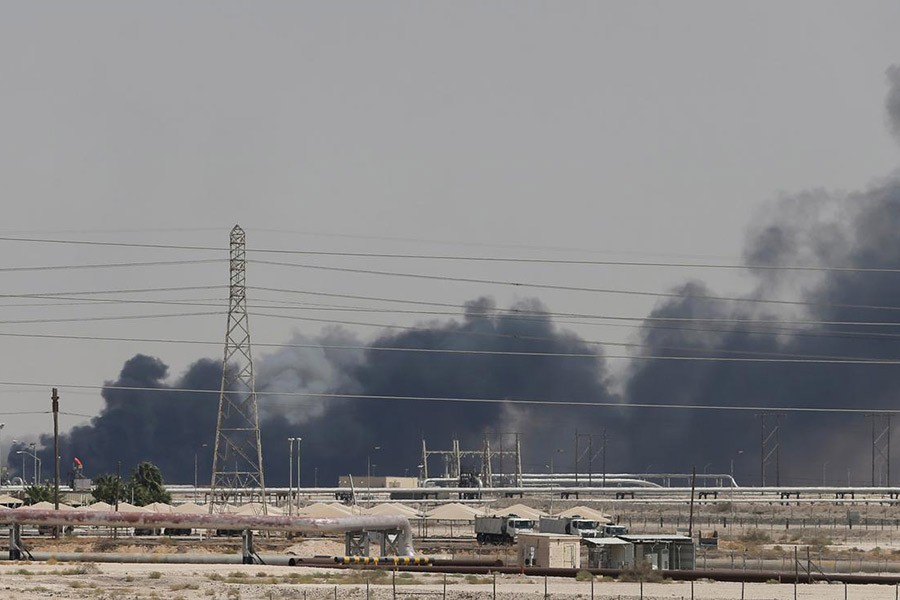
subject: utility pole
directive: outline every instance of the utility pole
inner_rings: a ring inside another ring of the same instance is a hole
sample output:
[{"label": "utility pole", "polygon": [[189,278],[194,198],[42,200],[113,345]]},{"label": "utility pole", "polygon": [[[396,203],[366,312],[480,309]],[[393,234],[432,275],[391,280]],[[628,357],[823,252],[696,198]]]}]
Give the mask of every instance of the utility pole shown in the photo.
[{"label": "utility pole", "polygon": [[296,438],[292,437],[288,438],[289,444],[289,458],[288,462],[289,472],[289,484],[288,507],[288,516],[292,516],[293,496],[293,444]]},{"label": "utility pole", "polygon": [[884,465],[885,469],[885,486],[890,487],[890,461],[891,439],[891,417],[893,416],[889,413],[869,413],[864,416],[872,419],[872,451],[871,484],[874,488],[879,483],[876,479],[876,470],[880,477],[881,471],[881,466]]},{"label": "utility pole", "polygon": [[[59,398],[57,388],[52,388],[51,400],[54,428],[54,443],[53,447],[54,459],[54,509],[59,511],[59,486],[60,482],[59,465],[59,429],[58,425],[59,405]],[[59,539],[59,526],[54,527],[54,538]]]},{"label": "utility pole", "polygon": [[[760,482],[761,486],[766,486],[766,476],[767,466],[774,461],[775,473],[775,487],[780,486],[780,423],[783,413],[768,412],[764,412],[757,415],[760,419],[760,464],[761,472]],[[767,429],[767,422],[769,417],[774,418],[774,425]]]},{"label": "utility pole", "polygon": [[297,509],[299,515],[299,497],[301,485],[301,460],[302,438],[298,436],[297,439]]},{"label": "utility pole", "polygon": [[224,355],[211,483],[209,511],[223,510],[232,495],[246,488],[259,489],[263,515],[267,515],[267,508],[257,400],[255,389],[246,296],[246,263],[245,232],[236,224],[230,233],[230,293]]}]

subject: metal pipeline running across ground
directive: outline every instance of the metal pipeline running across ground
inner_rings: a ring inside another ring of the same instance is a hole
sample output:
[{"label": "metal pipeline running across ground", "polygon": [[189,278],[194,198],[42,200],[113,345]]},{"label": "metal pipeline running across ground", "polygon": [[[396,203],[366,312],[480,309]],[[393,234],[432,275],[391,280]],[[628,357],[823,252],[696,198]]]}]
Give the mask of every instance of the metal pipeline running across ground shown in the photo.
[{"label": "metal pipeline running across ground", "polygon": [[0,512],[0,524],[19,525],[119,527],[145,529],[159,529],[163,528],[196,529],[261,530],[315,533],[343,533],[355,531],[399,531],[398,546],[399,553],[406,556],[414,556],[411,528],[407,517],[387,515],[352,516],[336,518],[313,518],[277,515],[257,515],[209,514],[196,515],[175,513],[152,513],[74,510],[66,511],[21,508]]},{"label": "metal pipeline running across ground", "polygon": [[[300,566],[325,568],[394,570],[427,573],[467,574],[488,575],[493,573],[572,578],[580,572],[587,571],[594,575],[618,578],[629,572],[617,569],[591,569],[469,565],[455,564],[453,560],[440,561],[435,560],[433,564],[425,566],[420,565],[368,564],[338,564],[332,559],[306,559],[292,558],[287,562],[291,566]],[[781,571],[757,571],[705,569],[701,570],[657,570],[653,574],[667,579],[683,581],[706,579],[728,582],[764,583],[770,581],[804,584],[822,582],[832,582],[854,584],[877,584],[896,585],[900,584],[900,576],[836,573],[814,573],[810,574]]]}]

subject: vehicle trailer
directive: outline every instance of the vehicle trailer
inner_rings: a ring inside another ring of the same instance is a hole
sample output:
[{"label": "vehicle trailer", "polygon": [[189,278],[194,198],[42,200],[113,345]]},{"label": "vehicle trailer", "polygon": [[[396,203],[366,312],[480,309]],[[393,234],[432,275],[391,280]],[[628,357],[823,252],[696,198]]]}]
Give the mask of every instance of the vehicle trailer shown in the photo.
[{"label": "vehicle trailer", "polygon": [[475,531],[478,544],[514,544],[519,533],[534,532],[535,523],[533,520],[521,518],[515,515],[507,516],[483,517],[475,517]]}]

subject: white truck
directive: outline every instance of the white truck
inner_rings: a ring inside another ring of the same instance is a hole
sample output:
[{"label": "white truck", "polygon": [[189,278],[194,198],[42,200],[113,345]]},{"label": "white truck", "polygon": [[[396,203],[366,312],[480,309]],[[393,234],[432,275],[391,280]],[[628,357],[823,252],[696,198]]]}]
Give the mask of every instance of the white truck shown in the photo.
[{"label": "white truck", "polygon": [[539,525],[541,533],[554,533],[572,535],[578,535],[583,538],[590,538],[613,537],[627,534],[627,528],[623,526],[614,524],[602,524],[597,521],[576,516],[571,517],[541,517]]},{"label": "white truck", "polygon": [[628,535],[628,528],[622,525],[612,524],[607,524],[600,527],[600,531],[603,537],[614,537],[622,535]]},{"label": "white truck", "polygon": [[529,519],[521,518],[515,515],[507,516],[483,517],[475,517],[475,528],[476,538],[479,544],[514,544],[519,533],[529,533],[534,531],[535,522]]},{"label": "white truck", "polygon": [[574,516],[572,517],[541,517],[539,525],[540,533],[552,533],[572,535],[577,535],[583,538],[597,538],[602,537],[600,528],[601,524],[594,520]]}]

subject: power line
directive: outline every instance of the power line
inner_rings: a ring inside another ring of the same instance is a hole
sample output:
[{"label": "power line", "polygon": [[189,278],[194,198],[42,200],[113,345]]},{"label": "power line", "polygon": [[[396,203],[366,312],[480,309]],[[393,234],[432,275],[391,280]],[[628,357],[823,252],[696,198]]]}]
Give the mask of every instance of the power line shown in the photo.
[{"label": "power line", "polygon": [[[404,310],[378,307],[298,303],[283,299],[277,300],[257,298],[257,302],[294,304],[294,306],[270,306],[266,308],[295,309],[402,314],[411,314],[431,316],[458,316],[462,310],[467,316],[489,318],[498,317],[544,321],[553,321],[555,317],[607,320],[664,322],[713,323],[728,323],[748,325],[796,325],[809,326],[814,325],[884,327],[900,327],[900,322],[882,321],[791,319],[752,319],[717,317],[663,317],[649,316],[631,317],[627,316],[564,312],[541,310],[526,310],[514,308],[496,308],[478,312],[465,309],[456,304],[347,294],[337,294],[291,289],[247,286],[254,290],[303,295],[312,295],[452,308],[457,310],[449,311]],[[80,295],[108,293],[134,293],[154,291],[216,289],[223,286],[196,286],[179,288],[151,288],[140,290],[113,290],[105,291],[28,293],[18,294],[0,294],[0,298],[24,298],[41,299],[48,298],[88,303],[152,304],[202,306],[219,306],[225,299],[152,300],[102,299],[81,298]],[[2,306],[64,306],[60,304],[29,304],[23,305],[5,304]],[[581,324],[587,323],[574,321],[557,321],[562,323]]]},{"label": "power line", "polygon": [[[594,359],[617,358],[652,360],[712,360],[717,357],[613,355],[595,353],[487,350],[449,349],[400,346],[349,345],[281,343],[254,343],[255,346],[271,348],[288,348],[330,350],[421,353],[441,355],[475,355],[531,357],[586,358]],[[770,358],[750,359],[722,357],[722,361],[737,362],[764,362],[844,364],[900,364],[900,359],[872,359],[860,357],[809,355],[710,348],[691,348],[665,346],[654,349],[672,351],[722,353],[753,355]],[[86,341],[177,344],[219,346],[221,342],[168,338],[145,338],[47,334],[25,334],[0,332],[0,337]],[[592,344],[642,348],[650,345],[632,343],[583,341],[584,344]],[[549,341],[556,341],[551,338],[537,338]]]},{"label": "power line", "polygon": [[53,265],[22,267],[0,267],[0,272],[29,272],[42,271],[65,270],[97,269],[108,268],[125,268],[140,267],[163,266],[174,266],[219,263],[226,262],[226,259],[203,259],[201,260],[159,261],[152,261],[121,263],[117,263]]},{"label": "power line", "polygon": [[447,281],[522,288],[527,288],[623,295],[663,298],[692,299],[771,304],[797,306],[812,306],[899,311],[899,306],[887,306],[844,304],[756,298],[747,298],[694,294],[685,294],[604,288],[555,284],[544,284],[488,279],[462,277],[364,269],[272,261],[249,261],[256,264],[338,272],[440,281]]},{"label": "power line", "polygon": [[[799,337],[848,338],[856,340],[865,339],[877,339],[882,341],[900,339],[900,334],[861,332],[839,332],[819,333],[798,331],[794,329],[784,328],[780,330],[746,330],[724,329],[698,328],[652,325],[613,325],[600,323],[591,325],[612,326],[700,332],[740,333],[754,335],[782,335],[787,334]],[[422,327],[358,321],[330,319],[292,315],[282,315],[257,312],[255,316],[296,320],[308,322],[369,327],[413,331],[423,331]],[[453,335],[469,335],[531,339],[553,339],[528,336],[520,336],[513,334],[499,334],[487,332],[457,331],[447,331]],[[600,343],[587,341],[584,343]]]},{"label": "power line", "polygon": [[[900,268],[888,267],[819,266],[797,265],[752,265],[728,263],[694,263],[594,260],[476,256],[415,254],[409,253],[385,253],[258,248],[246,250],[250,253],[355,258],[369,258],[503,263],[566,265],[674,268],[724,269],[729,270],[768,270],[791,271],[830,272],[894,273],[900,273]],[[134,242],[112,242],[92,240],[70,240],[0,236],[0,241],[116,247],[127,247],[151,249],[168,249],[225,252],[228,248],[216,246],[140,243]]]},{"label": "power line", "polygon": [[[895,409],[840,407],[817,407],[738,405],[710,405],[602,402],[532,399],[415,396],[331,393],[256,391],[257,395],[271,397],[293,397],[331,399],[406,401],[521,405],[629,409],[662,409],[708,411],[735,411],[746,412],[775,411],[787,413],[815,413],[862,414],[876,412],[883,413],[900,414],[900,409]],[[216,395],[223,392],[217,389],[144,387],[140,386],[59,384],[0,381],[0,386],[55,387],[62,389],[81,390],[110,390],[151,392],[169,394],[191,394]],[[226,394],[241,393],[226,391]]]},{"label": "power line", "polygon": [[216,289],[220,290],[227,289],[227,285],[208,285],[206,286],[180,286],[122,289],[98,290],[55,292],[46,292],[34,293],[26,295],[18,294],[8,294],[0,293],[0,298],[20,298],[24,297],[39,298],[51,298],[61,296],[78,296],[112,294],[124,294],[147,293],[185,291],[212,290]]},{"label": "power line", "polygon": [[[466,318],[531,320],[566,325],[579,325],[701,332],[736,333],[752,335],[789,335],[799,337],[887,340],[900,338],[900,334],[890,333],[831,330],[810,331],[788,326],[774,327],[775,324],[806,326],[819,325],[882,327],[899,327],[900,323],[890,322],[805,320],[762,320],[690,317],[634,317],[539,311],[522,311],[514,309],[494,309],[486,312],[466,312]],[[48,298],[62,301],[67,300],[79,303],[130,304],[221,307],[222,299],[167,300],[87,298],[64,296],[65,292],[31,294],[0,294],[2,298]],[[268,309],[358,312],[378,312],[406,314],[458,316],[460,312],[400,310],[364,307],[306,304],[280,300],[293,306],[267,306]],[[375,327],[389,329],[421,330],[421,327],[401,326],[390,324],[284,315],[262,314],[267,316],[322,323]],[[406,300],[272,288],[254,288],[267,291],[355,298],[404,303],[456,307],[455,304]],[[750,329],[666,326],[651,324],[656,322],[693,323],[732,323],[750,326],[760,325],[768,328],[757,327]],[[202,286],[179,288],[150,288],[142,290],[114,290],[103,292],[78,292],[83,294],[106,293],[131,293],[149,291],[166,291],[172,289],[206,289],[220,286]],[[571,316],[600,320],[638,322],[634,325],[615,323],[588,322],[551,317]],[[453,335],[475,335],[496,337],[501,335],[482,332],[452,331]],[[60,321],[47,318],[14,322],[19,323]],[[511,336],[526,339],[551,339],[532,336]],[[23,306],[46,306],[46,304],[31,304]],[[259,298],[259,302],[277,302]],[[66,306],[59,304],[52,304],[49,306]],[[602,344],[607,342],[584,342]],[[90,319],[70,319],[74,321]],[[3,306],[22,306],[6,304]]]},{"label": "power line", "polygon": [[0,324],[26,324],[49,323],[74,322],[106,321],[123,320],[130,320],[184,317],[222,315],[221,311],[214,312],[200,312],[134,315],[94,317],[54,318],[34,319],[12,320],[1,320]]}]

